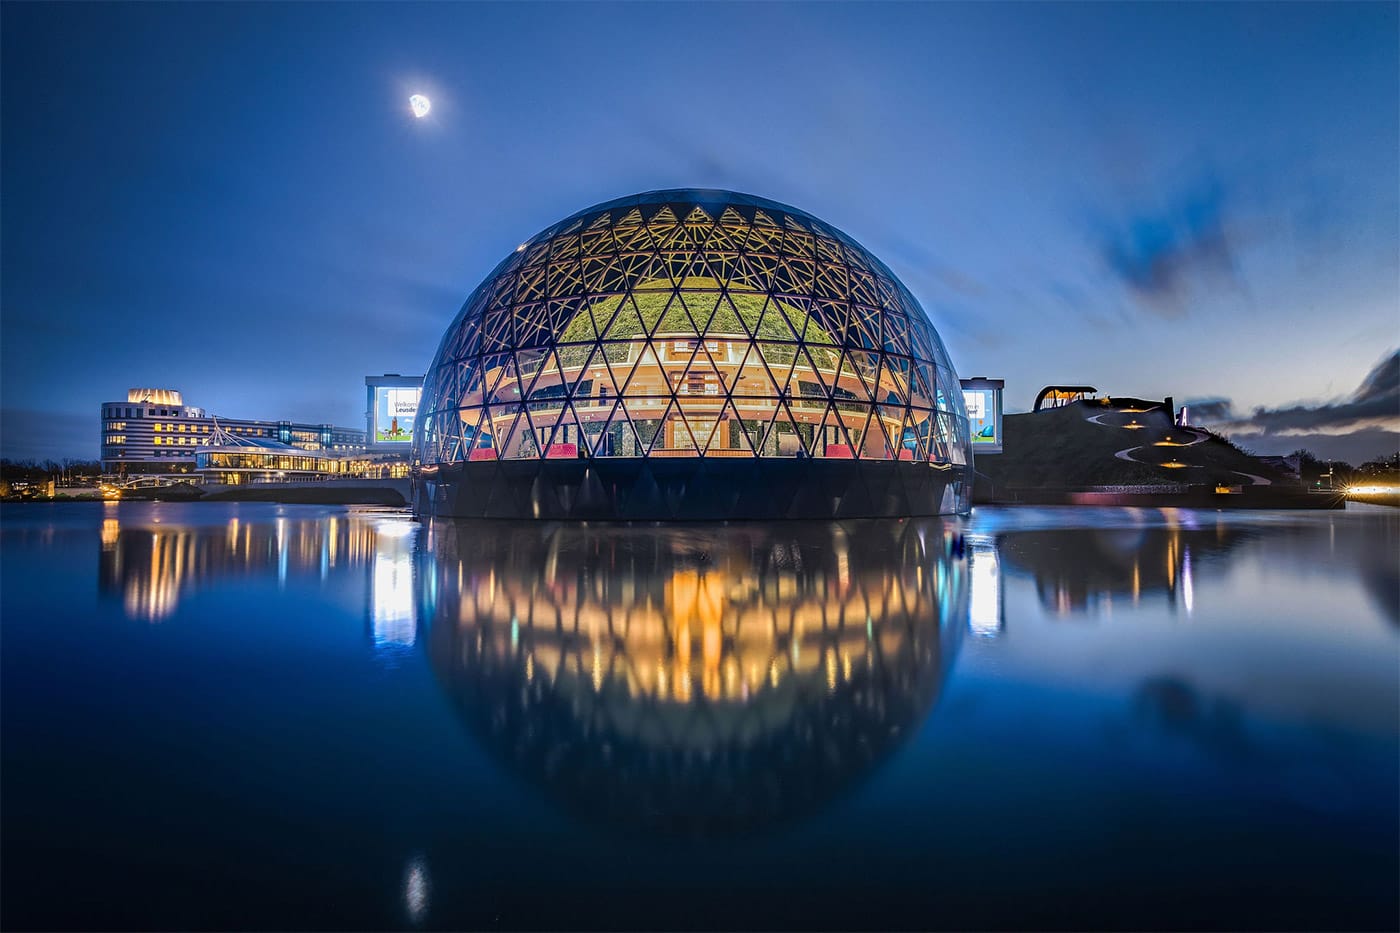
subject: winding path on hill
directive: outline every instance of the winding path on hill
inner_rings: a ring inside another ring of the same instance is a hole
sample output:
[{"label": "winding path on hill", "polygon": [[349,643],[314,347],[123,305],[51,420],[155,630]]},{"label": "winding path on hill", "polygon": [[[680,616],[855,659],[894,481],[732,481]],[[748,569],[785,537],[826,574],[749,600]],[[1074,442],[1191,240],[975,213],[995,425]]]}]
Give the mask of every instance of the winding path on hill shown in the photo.
[{"label": "winding path on hill", "polygon": [[[1153,445],[1144,444],[1118,450],[1113,454],[1118,459],[1150,466],[1161,466],[1132,456],[1134,452]],[[1202,443],[1210,437],[1208,433],[1189,427],[1177,426],[1175,430],[1193,435],[1193,439],[1184,443],[1175,443],[1169,446],[1190,447]],[[1265,477],[1240,471],[1228,471],[1249,479],[1252,485],[1272,486],[1272,481]],[[1109,414],[1121,414],[1121,412],[1106,412],[1097,415],[1089,416],[1085,420],[1101,426],[1128,429],[1123,425],[1106,424],[1100,419]]]}]

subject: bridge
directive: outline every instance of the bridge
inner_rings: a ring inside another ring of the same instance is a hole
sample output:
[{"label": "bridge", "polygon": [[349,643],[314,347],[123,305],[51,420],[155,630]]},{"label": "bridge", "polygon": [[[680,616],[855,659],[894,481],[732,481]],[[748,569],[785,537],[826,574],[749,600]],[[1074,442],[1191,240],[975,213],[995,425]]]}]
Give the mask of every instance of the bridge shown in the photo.
[{"label": "bridge", "polygon": [[181,474],[177,476],[167,475],[144,475],[125,477],[104,477],[101,481],[103,485],[122,490],[168,486],[180,483],[192,485],[202,485],[203,477],[196,474]]}]

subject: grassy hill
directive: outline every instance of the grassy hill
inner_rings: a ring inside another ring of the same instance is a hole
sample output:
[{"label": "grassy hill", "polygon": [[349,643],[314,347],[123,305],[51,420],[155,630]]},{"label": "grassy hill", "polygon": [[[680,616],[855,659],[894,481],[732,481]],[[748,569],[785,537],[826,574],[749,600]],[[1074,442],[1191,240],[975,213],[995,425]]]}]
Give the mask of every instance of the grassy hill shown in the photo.
[{"label": "grassy hill", "polygon": [[1004,454],[978,456],[975,468],[991,481],[990,496],[999,499],[1018,489],[1075,489],[1094,486],[1179,485],[1219,484],[1232,486],[1290,482],[1284,477],[1227,442],[1200,429],[1176,427],[1161,404],[1132,399],[1098,399],[1034,413],[1007,415],[1004,420]]}]

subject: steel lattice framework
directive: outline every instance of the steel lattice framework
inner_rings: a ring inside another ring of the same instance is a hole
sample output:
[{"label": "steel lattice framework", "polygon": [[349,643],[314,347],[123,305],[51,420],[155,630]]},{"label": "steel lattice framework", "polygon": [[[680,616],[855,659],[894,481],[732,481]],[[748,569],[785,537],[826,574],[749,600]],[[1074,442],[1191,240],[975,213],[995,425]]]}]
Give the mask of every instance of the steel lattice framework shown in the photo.
[{"label": "steel lattice framework", "polygon": [[912,295],[882,263],[842,232],[803,212],[763,199],[720,191],[668,190],[624,198],[583,210],[524,243],[474,291],[449,328],[426,378],[415,446],[420,463],[615,458],[794,458],[905,461],[962,466],[971,462],[967,421],[957,377],[939,337]]}]

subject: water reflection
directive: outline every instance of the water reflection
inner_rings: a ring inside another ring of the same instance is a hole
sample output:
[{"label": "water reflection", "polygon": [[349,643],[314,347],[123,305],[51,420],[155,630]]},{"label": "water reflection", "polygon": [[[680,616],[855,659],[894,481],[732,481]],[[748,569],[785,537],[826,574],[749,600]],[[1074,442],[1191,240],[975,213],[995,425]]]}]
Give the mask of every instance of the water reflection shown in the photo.
[{"label": "water reflection", "polygon": [[[15,928],[193,928],[213,916],[237,928],[462,927],[639,927],[685,902],[694,927],[923,927],[1170,926],[1365,928],[1394,926],[1400,735],[1400,510],[1299,514],[1092,509],[979,509],[967,522],[673,529],[490,524],[414,524],[403,513],[315,506],[129,503],[11,508],[0,531],[4,628],[5,910]],[[149,898],[151,876],[173,878],[168,897]]]},{"label": "water reflection", "polygon": [[404,911],[410,923],[417,925],[426,918],[430,904],[430,881],[425,860],[420,856],[414,856],[405,868],[403,884],[403,897]]},{"label": "water reflection", "polygon": [[275,580],[279,589],[305,584],[318,584],[337,589],[366,585],[366,621],[369,638],[377,650],[389,656],[415,645],[417,630],[413,583],[413,558],[419,526],[406,513],[368,509],[328,514],[293,510],[290,515],[256,506],[217,522],[187,507],[159,512],[156,508],[108,513],[101,522],[98,583],[101,595],[120,600],[128,618],[154,623],[168,620],[180,610],[181,602],[201,590],[216,591],[234,584],[265,585]]},{"label": "water reflection", "polygon": [[1195,609],[1194,552],[1196,564],[1222,554],[1250,537],[1246,532],[1224,523],[1206,527],[1192,527],[1170,520],[1162,528],[1144,521],[1119,527],[1036,530],[1004,534],[992,546],[1011,571],[1032,575],[1040,604],[1051,614],[1058,617],[1111,615],[1115,605],[1137,606],[1146,597],[1163,596],[1168,606],[1191,616]]},{"label": "water reflection", "polygon": [[413,647],[416,641],[416,621],[413,582],[415,541],[419,528],[417,523],[406,517],[378,522],[374,528],[375,542],[369,604],[373,644],[381,654],[397,654]]},{"label": "water reflection", "polygon": [[866,774],[922,720],[934,702],[968,616],[967,567],[954,524],[889,522],[839,525],[812,523],[767,529],[433,524],[429,567],[422,577],[424,612],[432,617],[429,658],[466,725],[520,774],[539,783],[577,812],[618,824],[685,833],[744,833],[809,811]]}]

